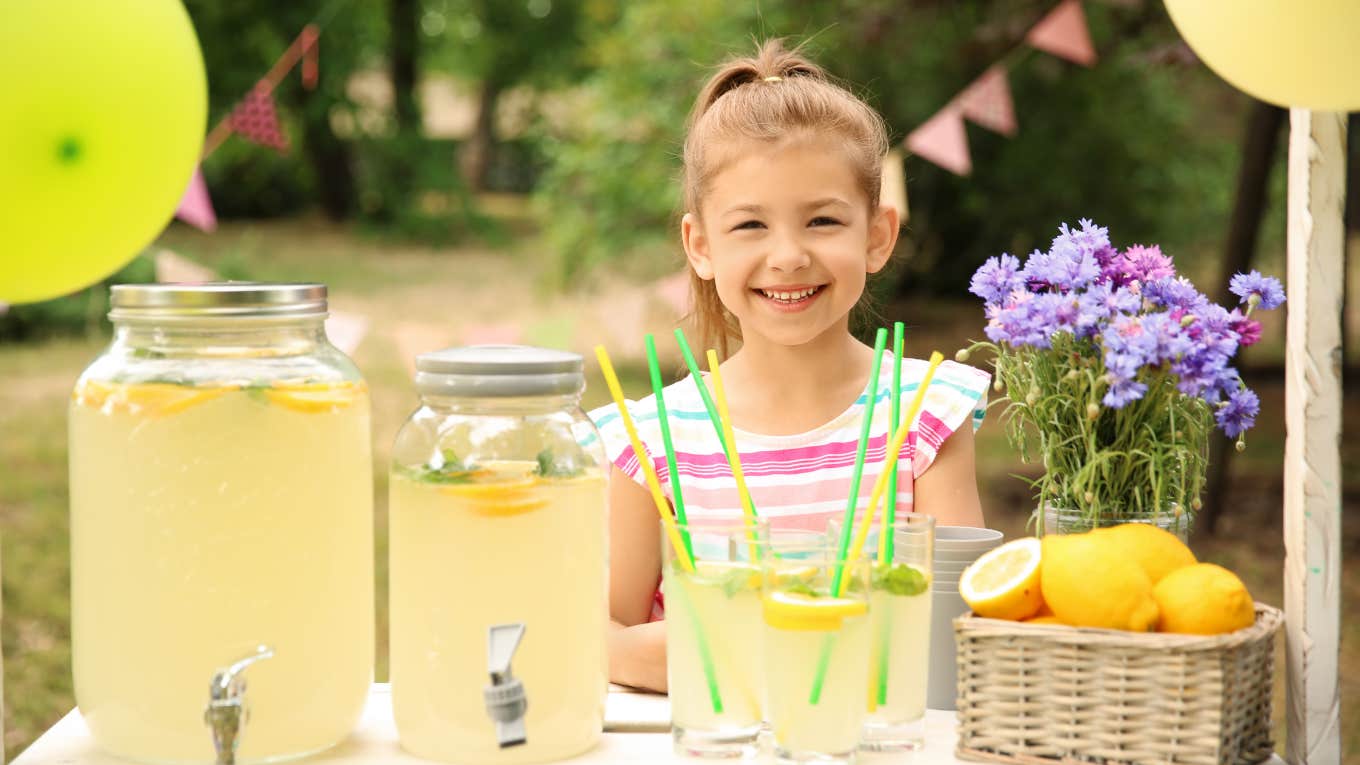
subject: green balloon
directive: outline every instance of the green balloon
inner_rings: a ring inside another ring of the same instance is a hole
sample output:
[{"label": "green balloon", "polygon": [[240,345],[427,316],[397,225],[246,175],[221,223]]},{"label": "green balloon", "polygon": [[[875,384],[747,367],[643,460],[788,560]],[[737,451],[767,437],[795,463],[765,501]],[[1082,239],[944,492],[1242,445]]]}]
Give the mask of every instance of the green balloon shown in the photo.
[{"label": "green balloon", "polygon": [[19,303],[38,301],[73,292],[108,276],[130,260],[158,235],[172,216],[197,164],[205,132],[207,103],[204,63],[190,19],[179,0],[3,0],[0,25],[0,302]]}]

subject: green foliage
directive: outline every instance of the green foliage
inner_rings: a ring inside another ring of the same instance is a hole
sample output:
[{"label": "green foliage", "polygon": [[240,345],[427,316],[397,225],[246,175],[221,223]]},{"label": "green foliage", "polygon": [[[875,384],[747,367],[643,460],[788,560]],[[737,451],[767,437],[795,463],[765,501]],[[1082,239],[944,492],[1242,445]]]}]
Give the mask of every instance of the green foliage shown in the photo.
[{"label": "green foliage", "polygon": [[96,336],[106,331],[107,325],[105,317],[109,309],[109,287],[114,284],[155,282],[155,268],[152,256],[144,252],[106,279],[95,285],[67,296],[37,303],[11,306],[0,318],[0,341],[34,341],[62,335],[82,334]]},{"label": "green foliage", "polygon": [[1214,423],[1211,409],[1203,399],[1180,393],[1170,371],[1142,372],[1137,379],[1148,386],[1145,395],[1118,409],[1101,404],[1109,385],[1100,344],[1075,337],[1068,331],[1053,335],[1051,349],[977,342],[973,347],[992,350],[996,380],[1008,397],[1005,413],[1008,440],[1025,462],[1040,462],[1045,472],[1032,482],[1038,504],[1080,513],[1086,527],[1108,525],[1101,521],[1156,518],[1165,513],[1190,516],[1199,508],[1207,461],[1209,439]]},{"label": "green foliage", "polygon": [[1021,130],[1009,139],[969,127],[975,172],[961,179],[916,157],[908,160],[911,212],[903,247],[913,258],[894,272],[900,283],[894,291],[958,294],[977,265],[1000,248],[1022,253],[1040,243],[1017,234],[1087,214],[1144,239],[1158,238],[1173,253],[1199,246],[1225,229],[1235,166],[1236,111],[1243,101],[1204,70],[1154,63],[1147,53],[1177,38],[1164,13],[1097,3],[1087,10],[1101,60],[1090,70],[1017,46],[1025,30],[1053,5],[1040,0],[945,3],[886,0],[795,0],[731,5],[707,1],[681,5],[658,0],[628,2],[617,26],[590,44],[596,72],[571,94],[571,120],[546,131],[544,150],[552,164],[537,192],[549,247],[559,260],[558,277],[570,281],[600,265],[658,256],[657,242],[672,242],[679,201],[679,156],[685,117],[710,69],[728,55],[752,52],[754,39],[782,35],[807,44],[808,53],[882,112],[896,141],[927,119],[991,64],[1006,57]]}]

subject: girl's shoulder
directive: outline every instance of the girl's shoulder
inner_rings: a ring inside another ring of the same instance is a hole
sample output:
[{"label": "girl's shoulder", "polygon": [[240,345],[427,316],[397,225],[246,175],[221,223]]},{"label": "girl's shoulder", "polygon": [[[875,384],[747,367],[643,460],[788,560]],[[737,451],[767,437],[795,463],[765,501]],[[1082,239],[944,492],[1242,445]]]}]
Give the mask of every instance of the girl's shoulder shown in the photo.
[{"label": "girl's shoulder", "polygon": [[[661,390],[673,441],[685,438],[696,423],[712,429],[709,418],[693,378],[688,375]],[[644,443],[653,443],[660,438],[660,422],[657,396],[653,394],[636,400],[625,400],[628,413]],[[622,415],[617,404],[611,402],[587,412],[589,417],[606,441],[620,442],[628,439]]]}]

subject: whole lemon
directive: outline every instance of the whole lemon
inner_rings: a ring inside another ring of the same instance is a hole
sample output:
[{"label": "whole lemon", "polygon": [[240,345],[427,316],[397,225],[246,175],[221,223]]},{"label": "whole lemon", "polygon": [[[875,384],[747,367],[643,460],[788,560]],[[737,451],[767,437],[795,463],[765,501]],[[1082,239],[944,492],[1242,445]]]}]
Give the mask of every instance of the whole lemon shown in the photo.
[{"label": "whole lemon", "polygon": [[1233,572],[1212,563],[1200,563],[1170,572],[1152,590],[1161,615],[1160,630],[1164,632],[1207,635],[1227,633],[1250,626],[1255,620],[1255,609],[1252,597],[1243,583]]},{"label": "whole lemon", "polygon": [[1044,600],[1059,620],[1070,625],[1141,631],[1152,630],[1158,623],[1158,606],[1152,595],[1152,583],[1140,566],[1122,553],[1112,538],[1102,534],[1085,533],[1065,535],[1047,534],[1042,541],[1041,587]]},{"label": "whole lemon", "polygon": [[1154,586],[1167,574],[1174,570],[1195,564],[1197,559],[1188,547],[1172,533],[1147,523],[1127,523],[1116,526],[1100,529],[1096,533],[1113,540],[1123,554],[1131,558],[1142,567]]}]

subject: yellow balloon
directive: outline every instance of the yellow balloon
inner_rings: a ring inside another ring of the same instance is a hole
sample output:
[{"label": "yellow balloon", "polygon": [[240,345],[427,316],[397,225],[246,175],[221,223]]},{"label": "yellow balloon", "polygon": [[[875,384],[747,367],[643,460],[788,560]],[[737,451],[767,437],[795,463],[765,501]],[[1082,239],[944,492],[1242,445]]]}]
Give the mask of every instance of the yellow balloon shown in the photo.
[{"label": "yellow balloon", "polygon": [[129,261],[162,230],[174,212],[196,166],[205,131],[207,102],[204,63],[190,19],[178,0],[2,0],[0,11],[0,301],[15,303],[39,301],[68,293],[103,279]]},{"label": "yellow balloon", "polygon": [[1181,35],[1207,66],[1234,86],[1262,100],[1282,106],[1344,112],[1360,110],[1360,0],[1164,0],[1171,17]]}]

